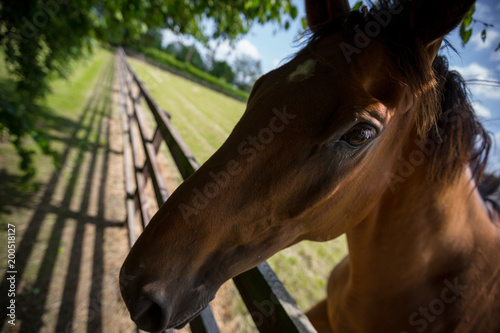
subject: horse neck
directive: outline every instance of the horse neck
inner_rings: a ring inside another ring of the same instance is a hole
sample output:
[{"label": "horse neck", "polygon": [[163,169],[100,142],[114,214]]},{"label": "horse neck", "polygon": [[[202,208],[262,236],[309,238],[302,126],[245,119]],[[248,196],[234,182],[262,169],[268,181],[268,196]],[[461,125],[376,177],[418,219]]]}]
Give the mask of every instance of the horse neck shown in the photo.
[{"label": "horse neck", "polygon": [[386,288],[398,293],[394,288],[408,288],[438,276],[455,275],[465,268],[470,260],[476,244],[489,237],[492,227],[482,201],[471,179],[469,168],[465,168],[456,181],[446,186],[437,182],[432,184],[423,181],[424,172],[423,167],[405,182],[392,190],[388,190],[364,221],[347,233],[352,283],[360,283],[362,288]]}]

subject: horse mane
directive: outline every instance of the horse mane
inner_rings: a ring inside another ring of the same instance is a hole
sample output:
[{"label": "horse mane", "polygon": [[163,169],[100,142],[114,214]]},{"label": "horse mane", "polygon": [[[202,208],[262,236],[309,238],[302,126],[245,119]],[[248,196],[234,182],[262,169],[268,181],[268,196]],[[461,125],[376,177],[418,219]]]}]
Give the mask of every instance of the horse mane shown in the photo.
[{"label": "horse mane", "polygon": [[[465,81],[458,72],[449,70],[447,58],[439,56],[434,60],[433,68],[438,84],[436,88],[441,96],[440,108],[436,111],[438,116],[436,127],[438,140],[436,150],[431,159],[431,173],[436,179],[452,181],[468,163],[479,182],[487,163],[491,142],[491,138],[477,117],[470,101],[469,94]],[[427,139],[433,135],[429,132]]]},{"label": "horse mane", "polygon": [[469,98],[469,92],[462,76],[456,71],[450,71],[447,59],[439,55],[434,61],[433,66],[438,82],[438,89],[441,95],[440,117],[436,124],[439,132],[440,140],[432,157],[430,174],[445,181],[453,181],[465,165],[470,165],[479,192],[487,207],[491,220],[500,220],[500,176],[493,173],[484,173],[487,165],[489,152],[491,147],[491,137],[481,123],[475,113]]},{"label": "horse mane", "polygon": [[478,189],[480,194],[484,201],[487,206],[490,217],[493,220],[500,220],[500,177],[498,174],[488,173],[484,174],[481,180],[478,184]]},{"label": "horse mane", "polygon": [[[444,56],[438,55],[432,64],[429,64],[425,45],[408,27],[408,18],[404,10],[401,14],[393,15],[389,23],[375,38],[383,42],[389,49],[393,59],[400,69],[404,79],[400,84],[408,87],[419,102],[415,105],[416,127],[417,132],[423,141],[431,140],[434,144],[435,148],[429,159],[429,180],[452,183],[467,165],[472,171],[482,197],[485,202],[490,202],[500,217],[500,177],[491,174],[483,175],[486,166],[491,145],[491,138],[479,120],[473,109],[465,81],[459,73],[449,69],[448,61]],[[371,9],[363,6],[360,11],[352,11],[321,26],[307,40],[308,47],[321,38],[335,32],[344,31],[353,39],[357,32],[364,31],[367,24],[376,20],[376,15],[382,11],[386,12],[394,6],[404,6],[412,0],[402,0],[395,2],[388,0],[383,0],[371,5]]]}]

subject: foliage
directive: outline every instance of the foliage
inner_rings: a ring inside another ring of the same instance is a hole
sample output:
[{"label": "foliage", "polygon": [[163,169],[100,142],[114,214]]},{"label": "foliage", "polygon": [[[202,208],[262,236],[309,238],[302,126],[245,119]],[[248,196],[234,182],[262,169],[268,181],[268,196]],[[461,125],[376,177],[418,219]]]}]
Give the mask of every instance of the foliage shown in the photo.
[{"label": "foliage", "polygon": [[[476,24],[482,25],[481,36],[482,41],[485,42],[487,37],[487,32],[489,28],[493,28],[495,25],[488,23],[476,19],[474,16],[476,10],[476,6],[474,5],[463,20],[460,26],[460,36],[462,40],[462,45],[465,46],[469,41],[473,31],[473,26]],[[497,47],[496,46],[495,52],[500,50],[500,41]]]},{"label": "foliage", "polygon": [[228,65],[226,61],[215,61],[211,70],[209,73],[214,76],[220,78],[224,79],[227,83],[233,83],[235,78],[235,75],[231,67],[231,66]]},{"label": "foliage", "polygon": [[[96,44],[95,39],[110,42],[130,45],[140,42],[143,36],[155,28],[169,28],[178,33],[190,34],[199,40],[206,41],[210,38],[225,38],[234,39],[238,35],[246,33],[255,22],[265,23],[271,21],[277,22],[283,27],[287,27],[290,20],[296,18],[297,10],[290,0],[243,1],[181,0],[121,0],[113,1],[91,0],[25,0],[21,1],[4,1],[0,3],[0,47],[5,50],[5,58],[11,78],[15,81],[15,92],[11,93],[4,89],[0,90],[0,128],[7,130],[13,143],[22,159],[21,166],[29,179],[35,170],[30,156],[34,153],[25,148],[25,138],[30,137],[36,141],[42,152],[55,155],[51,149],[43,128],[37,127],[37,120],[40,115],[38,106],[49,91],[49,79],[57,76],[66,76],[69,72],[71,62],[92,50]],[[213,28],[207,35],[206,22]]]},{"label": "foliage", "polygon": [[142,50],[143,54],[149,58],[169,68],[181,71],[187,74],[195,80],[200,80],[208,84],[214,88],[228,95],[233,96],[241,100],[247,100],[249,96],[246,92],[236,89],[232,86],[221,79],[213,76],[190,65],[180,61],[163,51],[151,48]]},{"label": "foliage", "polygon": [[235,60],[233,65],[236,73],[237,73],[235,81],[236,86],[242,90],[249,92],[251,89],[255,81],[262,73],[260,60],[256,60],[248,57],[240,57]]},{"label": "foliage", "polygon": [[363,3],[362,1],[358,1],[352,8],[353,11],[357,11],[362,7]]},{"label": "foliage", "polygon": [[[41,151],[55,156],[43,127],[37,126],[40,115],[39,106],[49,91],[49,82],[52,77],[69,75],[71,62],[92,51],[97,44],[95,40],[138,47],[158,48],[159,28],[168,28],[177,33],[193,35],[199,41],[206,42],[210,39],[224,38],[233,39],[248,32],[251,26],[256,23],[275,22],[284,28],[290,27],[290,21],[297,17],[297,9],[290,0],[237,0],[223,1],[201,0],[120,0],[114,1],[92,0],[24,0],[20,1],[4,1],[0,3],[0,48],[5,51],[5,59],[11,79],[15,81],[14,92],[0,86],[0,129],[7,132],[22,159],[21,166],[26,173],[26,178],[30,178],[35,171],[31,157],[34,152],[26,148],[25,139],[30,138],[36,141]],[[472,33],[472,26],[476,23],[485,25],[480,35],[486,40],[489,25],[468,16],[462,25],[462,39],[465,45]],[[237,79],[238,85],[248,90],[248,81]],[[187,61],[197,65],[194,56]]]},{"label": "foliage", "polygon": [[160,28],[155,28],[148,30],[139,40],[129,44],[130,43],[123,42],[121,43],[125,46],[130,47],[143,48],[150,47],[158,49],[162,49],[162,40],[163,36]]},{"label": "foliage", "polygon": [[201,70],[205,70],[206,66],[197,48],[193,45],[188,46],[178,42],[170,44],[166,47],[165,51],[173,56],[178,60],[190,64],[195,67]]},{"label": "foliage", "polygon": [[[462,41],[462,46],[466,47],[465,46],[469,41],[472,35],[473,31],[473,25],[477,24],[482,25],[481,36],[482,41],[484,42],[486,41],[488,29],[494,27],[494,25],[489,23],[478,20],[474,16],[476,9],[475,4],[470,10],[462,21],[460,27],[459,33]],[[353,11],[357,11],[363,8],[364,2],[358,0],[352,8]],[[500,50],[500,41],[495,50],[495,52]],[[306,27],[306,22],[304,18],[302,23],[305,30]]]}]

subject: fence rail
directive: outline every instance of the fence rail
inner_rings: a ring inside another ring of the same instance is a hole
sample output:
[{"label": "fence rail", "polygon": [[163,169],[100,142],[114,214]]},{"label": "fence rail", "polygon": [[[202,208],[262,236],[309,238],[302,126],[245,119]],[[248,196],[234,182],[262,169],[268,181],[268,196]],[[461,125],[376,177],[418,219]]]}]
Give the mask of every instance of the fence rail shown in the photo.
[{"label": "fence rail", "polygon": [[[141,231],[136,228],[136,212],[139,211],[143,229],[149,222],[149,199],[146,192],[146,180],[151,179],[157,204],[161,206],[169,197],[164,178],[158,166],[157,156],[161,143],[165,142],[174,161],[183,179],[187,179],[199,168],[199,164],[170,121],[170,115],[160,108],[148,90],[126,58],[125,52],[120,48],[117,52],[117,67],[118,71],[121,109],[120,113],[124,138],[125,177],[127,196],[126,204],[127,210],[127,223],[129,231],[129,245],[133,245]],[[247,308],[250,312],[258,330],[263,333],[276,332],[295,333],[316,332],[308,320],[267,263],[263,263],[233,279]],[[209,306],[189,324],[193,333],[215,333],[220,332]],[[146,126],[141,100],[144,99],[156,122],[156,127],[153,132]],[[145,158],[141,159],[138,152],[141,147]]]}]

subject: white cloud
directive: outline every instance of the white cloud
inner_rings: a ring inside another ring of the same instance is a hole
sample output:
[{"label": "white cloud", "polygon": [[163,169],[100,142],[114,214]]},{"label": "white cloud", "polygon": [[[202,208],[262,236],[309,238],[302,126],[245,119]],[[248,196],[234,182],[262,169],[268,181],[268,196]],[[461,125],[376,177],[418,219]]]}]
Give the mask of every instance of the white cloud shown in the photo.
[{"label": "white cloud", "polygon": [[491,61],[500,61],[500,51],[496,51],[496,52],[491,53],[490,58]]},{"label": "white cloud", "polygon": [[490,20],[494,18],[493,12],[491,8],[488,5],[481,2],[476,2],[475,7],[475,8],[474,18],[481,20]]},{"label": "white cloud", "polygon": [[215,51],[215,59],[219,61],[224,60],[231,64],[235,61],[234,60],[240,57],[247,57],[251,58],[255,60],[261,60],[262,58],[257,48],[249,40],[243,39],[237,42],[232,44],[228,40],[221,41],[217,41],[213,40],[208,43],[211,49]]},{"label": "white cloud", "polygon": [[476,98],[496,99],[500,99],[500,88],[490,85],[480,83],[482,82],[477,82],[477,80],[484,80],[497,81],[497,79],[492,75],[490,70],[474,62],[465,67],[454,67],[453,69],[459,71],[466,81],[475,80],[474,82],[469,82],[469,87],[472,92]]},{"label": "white cloud", "polygon": [[477,27],[473,29],[473,34],[470,40],[471,43],[475,45],[475,50],[483,50],[493,48],[494,46],[493,44],[497,42],[498,41],[498,37],[500,37],[500,33],[498,31],[490,29],[487,30],[487,37],[485,41],[482,40],[481,35],[482,28],[477,29]]},{"label": "white cloud", "polygon": [[491,111],[487,108],[480,104],[476,102],[473,102],[472,105],[477,115],[484,118],[491,118]]},{"label": "white cloud", "polygon": [[491,151],[492,157],[489,158],[489,161],[492,162],[491,165],[492,166],[494,162],[496,164],[500,162],[500,146],[499,148],[500,140],[500,132],[496,132],[493,137],[494,141],[492,146],[492,150]]},{"label": "white cloud", "polygon": [[[263,60],[256,46],[246,39],[243,39],[232,43],[227,40],[218,41],[214,40],[210,40],[208,43],[209,47],[214,51],[214,59],[220,61],[226,61],[231,65],[234,61],[234,60],[240,57],[244,57],[251,58],[255,60]],[[176,34],[170,30],[164,29],[162,32],[162,45],[164,46],[172,43],[179,42],[189,46],[195,44],[197,49],[204,58],[208,58],[210,54],[210,51],[192,37],[190,36]]]},{"label": "white cloud", "polygon": [[214,56],[215,60],[219,61],[226,60],[232,50],[232,48],[229,42],[227,41],[220,41],[212,40],[208,42],[209,47],[214,51]]},{"label": "white cloud", "polygon": [[238,42],[236,46],[236,51],[246,55],[250,57],[255,60],[261,60],[261,57],[255,45],[252,44],[252,43],[245,39],[243,39]]},{"label": "white cloud", "polygon": [[162,45],[165,46],[176,42],[180,42],[184,44],[189,46],[194,44],[196,40],[192,37],[183,35],[176,34],[170,30],[166,29],[162,29]]},{"label": "white cloud", "polygon": [[[474,14],[474,18],[480,21],[496,25],[492,27],[487,28],[487,37],[484,43],[481,37],[481,33],[484,27],[481,23],[477,23],[472,25],[473,30],[473,34],[470,40],[471,44],[475,45],[475,50],[482,50],[494,48],[500,36],[500,32],[498,31],[497,24],[498,15],[492,7],[482,2],[475,2],[476,10]],[[496,6],[497,9],[500,9],[500,2]]]}]

